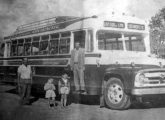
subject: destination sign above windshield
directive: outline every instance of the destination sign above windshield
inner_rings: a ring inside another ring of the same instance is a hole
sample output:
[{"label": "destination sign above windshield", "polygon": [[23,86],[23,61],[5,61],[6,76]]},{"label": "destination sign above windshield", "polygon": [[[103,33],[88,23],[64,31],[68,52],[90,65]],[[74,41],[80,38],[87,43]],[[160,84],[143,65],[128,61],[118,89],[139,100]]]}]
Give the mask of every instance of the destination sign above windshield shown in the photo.
[{"label": "destination sign above windshield", "polygon": [[125,24],[122,22],[108,21],[104,21],[104,27],[108,27],[117,28],[125,28]]},{"label": "destination sign above windshield", "polygon": [[145,25],[141,24],[128,23],[128,27],[127,25],[128,29],[130,29],[141,30],[145,30]]}]

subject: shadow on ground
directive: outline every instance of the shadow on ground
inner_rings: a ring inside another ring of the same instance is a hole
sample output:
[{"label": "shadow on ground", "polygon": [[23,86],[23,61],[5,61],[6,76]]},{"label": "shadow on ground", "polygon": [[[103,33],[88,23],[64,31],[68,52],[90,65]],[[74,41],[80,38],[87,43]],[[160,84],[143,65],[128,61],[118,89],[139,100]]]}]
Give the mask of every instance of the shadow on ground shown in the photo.
[{"label": "shadow on ground", "polygon": [[[83,95],[76,94],[72,94],[68,96],[68,104],[74,103],[79,104],[79,103],[89,105],[99,105],[99,96]],[[43,92],[39,93],[37,93],[33,91],[32,92],[32,96],[33,96],[31,100],[29,101],[32,103],[36,101],[40,98],[44,98],[44,94]],[[18,95],[17,88],[13,88],[15,89],[11,89],[6,91],[5,92]],[[61,95],[57,94],[56,99],[58,101],[60,101],[60,96]]]},{"label": "shadow on ground", "polygon": [[[73,103],[78,104],[93,105],[99,105],[100,101],[99,100],[99,96],[84,95],[74,94],[70,94],[68,97],[68,103],[69,105]],[[143,109],[158,108],[165,108],[165,104],[164,100],[157,100],[151,103],[147,103],[143,104],[137,103],[132,104],[130,108],[128,109]],[[40,98],[44,98],[45,94],[44,96],[44,92],[33,92],[36,91],[32,89],[32,96],[33,96],[30,101],[31,103],[35,102]],[[17,89],[16,87],[5,91],[3,92],[5,92],[18,95]],[[60,96],[58,93],[56,99],[58,101],[60,101]]]}]

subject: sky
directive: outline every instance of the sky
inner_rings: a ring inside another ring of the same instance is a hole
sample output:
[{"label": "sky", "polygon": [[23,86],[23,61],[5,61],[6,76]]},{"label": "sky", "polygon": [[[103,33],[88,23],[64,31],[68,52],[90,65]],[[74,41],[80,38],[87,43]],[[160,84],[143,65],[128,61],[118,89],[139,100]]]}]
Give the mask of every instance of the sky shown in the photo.
[{"label": "sky", "polygon": [[165,7],[165,0],[0,0],[0,38],[2,38],[9,35],[13,33],[18,26],[40,20],[56,16],[87,16],[94,15],[109,14],[113,12],[120,14],[124,13],[127,15],[135,15],[135,16],[145,20],[150,20],[150,18],[156,14],[161,8]]}]

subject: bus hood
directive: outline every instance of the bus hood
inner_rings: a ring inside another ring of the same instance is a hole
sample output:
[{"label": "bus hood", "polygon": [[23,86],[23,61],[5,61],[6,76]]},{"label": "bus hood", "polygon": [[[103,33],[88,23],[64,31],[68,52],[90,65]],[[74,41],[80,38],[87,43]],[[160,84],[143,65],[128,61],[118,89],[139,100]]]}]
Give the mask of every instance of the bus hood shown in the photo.
[{"label": "bus hood", "polygon": [[139,52],[125,51],[98,51],[101,53],[100,64],[129,64],[134,63],[136,65],[150,65],[160,67],[160,63],[163,67],[165,64],[165,60],[162,60],[164,59],[149,56],[148,53],[143,52]]}]

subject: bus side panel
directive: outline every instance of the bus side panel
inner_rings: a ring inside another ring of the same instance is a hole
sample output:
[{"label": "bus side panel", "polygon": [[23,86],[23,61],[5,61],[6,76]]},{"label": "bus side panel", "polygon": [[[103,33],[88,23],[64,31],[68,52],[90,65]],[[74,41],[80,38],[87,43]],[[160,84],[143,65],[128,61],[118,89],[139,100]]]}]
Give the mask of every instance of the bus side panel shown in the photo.
[{"label": "bus side panel", "polygon": [[[46,77],[36,76],[34,74],[33,78],[32,89],[32,93],[34,93],[36,95],[40,95],[44,96],[45,92],[44,89],[44,85],[47,81],[49,77]],[[54,80],[55,82],[57,81],[55,80]]]},{"label": "bus side panel", "polygon": [[98,65],[86,65],[85,68],[85,84],[87,91],[88,94],[91,95],[100,95],[101,93],[102,84],[104,72],[104,69],[103,69],[99,67],[96,66]]},{"label": "bus side panel", "polygon": [[15,84],[15,83],[17,80],[17,71],[18,67],[16,66],[1,66],[0,69],[0,78],[2,82],[10,83]]},{"label": "bus side panel", "polygon": [[2,66],[0,66],[0,81],[3,81],[4,79],[4,67]]}]

